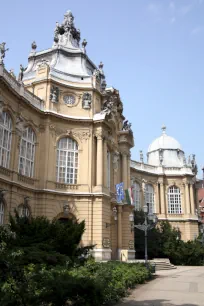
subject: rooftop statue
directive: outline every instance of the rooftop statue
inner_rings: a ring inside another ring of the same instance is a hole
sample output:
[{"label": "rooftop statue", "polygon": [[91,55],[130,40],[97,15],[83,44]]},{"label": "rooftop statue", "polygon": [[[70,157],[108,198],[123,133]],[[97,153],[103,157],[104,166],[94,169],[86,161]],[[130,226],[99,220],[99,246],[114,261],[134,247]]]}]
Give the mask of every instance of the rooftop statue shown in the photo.
[{"label": "rooftop statue", "polygon": [[5,57],[6,52],[10,49],[6,48],[8,49],[5,48],[6,43],[4,42],[3,41],[0,45],[0,64],[3,64],[3,60]]},{"label": "rooftop statue", "polygon": [[54,32],[54,43],[53,47],[55,47],[59,45],[66,47],[74,47],[79,48],[80,36],[80,30],[75,28],[74,23],[74,17],[71,11],[67,11],[64,16],[64,19],[61,25],[57,22],[56,21],[56,26]]},{"label": "rooftop statue", "polygon": [[129,123],[128,124],[128,120],[125,120],[123,124],[122,130],[124,131],[128,131],[132,132],[131,125],[133,124]]}]

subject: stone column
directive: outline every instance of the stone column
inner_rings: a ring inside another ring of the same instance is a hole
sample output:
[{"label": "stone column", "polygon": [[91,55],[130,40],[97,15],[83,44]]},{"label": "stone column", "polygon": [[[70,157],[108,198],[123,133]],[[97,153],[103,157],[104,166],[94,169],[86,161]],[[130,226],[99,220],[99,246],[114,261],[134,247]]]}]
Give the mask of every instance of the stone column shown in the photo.
[{"label": "stone column", "polygon": [[122,249],[122,206],[119,206],[117,207],[118,211],[118,254],[120,254],[120,250]]},{"label": "stone column", "polygon": [[124,152],[122,154],[122,180],[124,183],[124,189],[127,189],[127,164],[128,166],[127,159],[127,154],[128,153]]},{"label": "stone column", "polygon": [[102,134],[98,134],[97,137],[97,184],[98,186],[102,186],[103,182],[103,139]]},{"label": "stone column", "polygon": [[165,202],[165,198],[164,187],[165,187],[163,183],[164,182],[160,182],[160,192],[161,206],[161,214],[165,214],[166,213]]},{"label": "stone column", "polygon": [[193,185],[191,182],[190,187],[190,195],[191,209],[191,214],[193,214],[194,216],[195,212],[194,198],[193,189]]},{"label": "stone column", "polygon": [[104,140],[104,163],[103,168],[104,172],[103,170],[104,181],[104,185],[106,188],[108,183],[107,180],[107,142],[105,138]]},{"label": "stone column", "polygon": [[128,154],[127,165],[127,187],[131,187],[130,171],[130,164],[131,154]]},{"label": "stone column", "polygon": [[186,206],[185,204],[186,208],[186,213],[189,214],[190,214],[190,210],[189,195],[189,190],[188,183],[185,183],[185,200]]},{"label": "stone column", "polygon": [[159,187],[158,183],[154,185],[155,193],[155,213],[160,214],[159,198]]}]

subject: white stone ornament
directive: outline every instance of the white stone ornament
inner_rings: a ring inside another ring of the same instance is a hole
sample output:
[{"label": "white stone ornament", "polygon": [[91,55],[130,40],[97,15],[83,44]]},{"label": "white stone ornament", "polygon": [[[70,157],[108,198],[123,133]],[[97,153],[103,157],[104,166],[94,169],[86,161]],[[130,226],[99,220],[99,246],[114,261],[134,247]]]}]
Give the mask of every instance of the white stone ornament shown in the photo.
[{"label": "white stone ornament", "polygon": [[72,95],[65,95],[63,98],[65,104],[68,105],[74,105],[75,103],[75,97]]}]

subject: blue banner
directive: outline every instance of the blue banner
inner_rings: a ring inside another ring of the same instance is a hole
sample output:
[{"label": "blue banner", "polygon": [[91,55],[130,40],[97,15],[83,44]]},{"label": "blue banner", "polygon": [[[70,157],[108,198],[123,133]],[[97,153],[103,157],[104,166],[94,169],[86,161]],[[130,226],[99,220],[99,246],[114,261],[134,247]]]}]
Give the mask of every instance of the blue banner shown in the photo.
[{"label": "blue banner", "polygon": [[116,184],[116,199],[118,203],[121,203],[124,199],[124,183],[122,182],[118,184]]}]

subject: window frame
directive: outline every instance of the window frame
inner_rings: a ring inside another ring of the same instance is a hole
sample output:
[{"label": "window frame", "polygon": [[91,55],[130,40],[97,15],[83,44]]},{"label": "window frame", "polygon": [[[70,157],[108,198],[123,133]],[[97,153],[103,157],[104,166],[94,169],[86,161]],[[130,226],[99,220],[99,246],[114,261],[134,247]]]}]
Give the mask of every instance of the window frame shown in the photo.
[{"label": "window frame", "polygon": [[[77,184],[78,182],[79,166],[79,149],[78,142],[74,139],[70,137],[63,137],[58,140],[57,144],[56,165],[56,179],[58,183],[67,184]],[[63,143],[67,146],[63,148]],[[65,144],[65,140],[66,140],[66,144]],[[61,149],[60,147],[61,144]],[[71,148],[68,147],[70,146]],[[61,178],[60,176],[61,173]]]},{"label": "window frame", "polygon": [[[2,128],[2,136],[0,139],[0,166],[9,169],[10,163],[11,150],[12,136],[12,119],[9,113],[5,111],[3,111],[1,116],[0,123],[0,131]],[[7,133],[7,137],[6,144],[5,143],[5,136]],[[6,126],[6,120],[8,124]],[[1,134],[1,130],[0,132]]]},{"label": "window frame", "polygon": [[[146,184],[145,185],[145,204],[149,203],[149,208],[148,206],[149,214],[153,214],[156,213],[155,210],[155,201],[154,188],[152,184],[148,183]],[[150,191],[148,191],[148,187],[150,187],[153,189]]]},{"label": "window frame", "polygon": [[[182,214],[181,197],[181,193],[180,188],[175,185],[169,186],[167,195],[168,197],[168,214]],[[179,192],[175,192],[176,189]]]},{"label": "window frame", "polygon": [[136,211],[139,211],[141,208],[141,197],[140,190],[141,192],[141,187],[139,183],[135,181],[132,185],[133,199],[133,203]]},{"label": "window frame", "polygon": [[[36,139],[36,135],[32,127],[28,126],[24,131],[22,136],[21,139],[20,144],[19,157],[18,172],[22,175],[29,177],[34,177],[35,156]],[[30,137],[29,133],[30,131],[32,136],[31,138],[33,139],[28,138]],[[28,157],[29,152],[31,157]],[[30,153],[29,150],[29,146],[30,148]],[[24,148],[23,146],[24,143]],[[23,151],[23,155],[22,153]],[[22,164],[22,168],[21,166]]]}]

